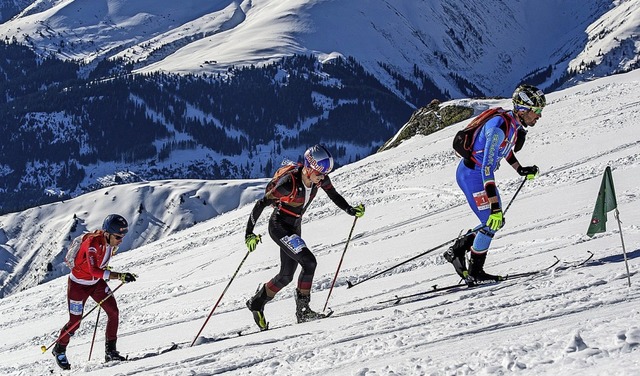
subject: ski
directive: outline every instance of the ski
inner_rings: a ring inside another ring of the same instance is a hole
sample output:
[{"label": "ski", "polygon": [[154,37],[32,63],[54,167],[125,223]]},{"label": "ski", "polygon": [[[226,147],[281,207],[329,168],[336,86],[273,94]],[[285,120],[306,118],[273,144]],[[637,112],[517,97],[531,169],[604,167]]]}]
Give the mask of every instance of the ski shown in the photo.
[{"label": "ski", "polygon": [[586,251],[590,254],[589,255],[585,260],[577,262],[572,264],[566,265],[561,266],[555,269],[557,271],[566,270],[572,268],[576,268],[584,265],[594,257],[594,253],[590,251]]},{"label": "ski", "polygon": [[395,298],[378,302],[378,304],[383,304],[388,303],[399,304],[402,300],[426,295],[444,291],[452,291],[473,289],[487,286],[491,286],[509,280],[531,276],[542,273],[555,267],[560,261],[555,255],[555,260],[553,264],[545,268],[533,271],[513,274],[504,276],[500,279],[496,280],[479,281],[470,286],[464,282],[440,287],[437,285],[433,285],[431,290],[424,291],[408,295],[400,296],[395,296]]},{"label": "ski", "polygon": [[142,354],[130,357],[128,355],[126,361],[134,361],[148,358],[164,354],[171,351],[178,349],[180,345],[176,343],[172,343],[171,345],[165,348],[158,351],[147,352]]},{"label": "ski", "polygon": [[519,278],[526,277],[538,274],[554,268],[554,271],[561,271],[573,268],[576,268],[584,265],[594,257],[594,252],[588,251],[589,255],[586,259],[573,263],[574,264],[563,265],[555,267],[560,261],[555,255],[556,262],[550,266],[544,269],[539,270],[530,272],[525,272],[512,274],[505,277],[505,279],[515,279]]},{"label": "ski", "polygon": [[289,327],[293,325],[300,324],[309,323],[321,320],[330,317],[335,312],[329,308],[328,313],[321,313],[322,317],[300,323],[290,323],[282,325],[274,326],[275,327],[269,326],[265,329],[255,328],[252,326],[249,328],[241,329],[235,332],[227,333],[217,337],[199,340],[198,344],[211,343],[227,340],[235,338],[244,337],[258,334],[284,328]]},{"label": "ski", "polygon": [[433,285],[431,290],[424,291],[408,295],[398,296],[396,294],[395,298],[381,301],[378,302],[378,304],[382,304],[389,303],[399,304],[402,300],[410,298],[417,297],[439,292],[446,291],[450,291],[465,290],[493,284],[497,283],[497,281],[489,281],[487,282],[477,283],[474,285],[470,286],[466,283],[460,283],[444,286]]},{"label": "ski", "polygon": [[521,278],[535,275],[546,271],[551,269],[557,265],[560,261],[560,259],[559,259],[554,255],[553,257],[556,259],[554,263],[546,268],[533,271],[510,274],[507,274],[504,279],[505,280]]}]

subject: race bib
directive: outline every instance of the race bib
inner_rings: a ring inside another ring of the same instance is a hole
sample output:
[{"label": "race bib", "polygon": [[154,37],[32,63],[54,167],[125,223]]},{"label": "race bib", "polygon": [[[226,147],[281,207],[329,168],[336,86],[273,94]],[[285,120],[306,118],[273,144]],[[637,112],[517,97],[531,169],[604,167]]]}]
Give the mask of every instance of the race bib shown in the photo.
[{"label": "race bib", "polygon": [[78,316],[82,315],[83,311],[83,302],[81,301],[70,300],[69,303],[69,311],[71,315],[78,315]]},{"label": "race bib", "polygon": [[485,191],[484,190],[482,191],[473,193],[473,197],[476,205],[479,210],[485,210],[490,208],[490,204],[488,198]]},{"label": "race bib", "polygon": [[287,245],[287,246],[292,252],[296,254],[301,253],[302,249],[306,247],[306,245],[303,239],[299,236],[294,234],[290,236],[286,236],[281,239],[283,243]]}]

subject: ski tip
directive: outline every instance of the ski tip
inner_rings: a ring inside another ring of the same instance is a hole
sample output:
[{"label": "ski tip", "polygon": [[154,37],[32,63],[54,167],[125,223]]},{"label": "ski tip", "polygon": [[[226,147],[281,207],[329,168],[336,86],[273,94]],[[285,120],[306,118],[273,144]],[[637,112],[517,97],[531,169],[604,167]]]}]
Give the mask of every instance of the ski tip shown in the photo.
[{"label": "ski tip", "polygon": [[165,349],[160,352],[160,354],[163,354],[167,352],[175,350],[179,348],[179,345],[176,343],[172,343],[172,345],[168,348]]},{"label": "ski tip", "polygon": [[354,286],[351,281],[347,281],[347,289],[349,289],[353,287]]}]

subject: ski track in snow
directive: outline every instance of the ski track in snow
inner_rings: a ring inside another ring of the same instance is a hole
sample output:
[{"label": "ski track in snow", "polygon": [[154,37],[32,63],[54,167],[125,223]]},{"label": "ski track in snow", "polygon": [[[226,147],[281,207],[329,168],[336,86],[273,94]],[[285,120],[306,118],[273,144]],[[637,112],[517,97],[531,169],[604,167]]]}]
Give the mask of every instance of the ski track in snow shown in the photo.
[{"label": "ski track in snow", "polygon": [[[109,375],[504,375],[514,373],[530,375],[637,375],[640,371],[640,296],[639,283],[640,199],[640,142],[636,125],[640,104],[639,72],[632,72],[550,94],[550,103],[538,125],[531,130],[519,159],[525,165],[535,163],[542,169],[539,178],[525,184],[506,216],[506,225],[495,238],[485,267],[492,272],[506,274],[544,269],[560,258],[560,264],[536,275],[475,288],[436,293],[403,300],[398,304],[378,302],[458,282],[450,265],[441,257],[444,247],[348,290],[347,281],[359,281],[445,242],[477,224],[454,181],[456,162],[449,150],[451,137],[460,124],[426,137],[416,137],[397,148],[340,168],[331,178],[350,204],[363,202],[368,208],[365,216],[358,220],[328,305],[336,313],[329,319],[294,325],[293,283],[282,291],[264,310],[272,329],[258,334],[245,303],[259,285],[278,272],[278,253],[267,233],[267,210],[255,230],[265,236],[262,244],[248,257],[194,347],[189,346],[245,254],[242,235],[251,204],[154,243],[115,256],[113,268],[139,273],[140,279],[116,292],[120,313],[119,349],[132,357],[150,356],[135,361],[109,364],[102,363],[105,319],[101,319],[92,361],[87,359],[96,314],[86,318],[67,349],[74,370],[66,373],[57,370],[50,353],[40,354],[39,346],[51,343],[66,320],[64,277],[0,299],[0,375],[78,374]],[[318,259],[311,306],[318,310],[324,305],[353,220],[320,194],[305,218],[302,234]],[[633,286],[629,289],[616,221],[610,212],[607,232],[590,239],[585,235],[605,166],[612,167]],[[505,163],[496,175],[504,204],[509,201],[522,180]],[[173,343],[181,345],[178,349],[160,354]],[[589,256],[589,251],[595,254],[586,264],[575,267]]]}]

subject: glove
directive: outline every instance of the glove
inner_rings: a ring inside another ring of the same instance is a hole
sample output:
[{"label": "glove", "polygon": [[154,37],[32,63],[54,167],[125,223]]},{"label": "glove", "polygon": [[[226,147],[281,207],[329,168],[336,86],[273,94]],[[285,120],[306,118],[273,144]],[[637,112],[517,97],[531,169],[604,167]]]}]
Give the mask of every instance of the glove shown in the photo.
[{"label": "glove", "polygon": [[118,273],[118,279],[123,282],[126,283],[132,282],[136,281],[137,275],[132,273],[127,272],[125,273]]},{"label": "glove", "polygon": [[519,166],[517,169],[518,174],[521,176],[526,176],[527,181],[528,180],[533,180],[538,175],[539,171],[538,167],[535,165],[531,166],[525,166],[527,167]]},{"label": "glove", "polygon": [[249,251],[249,252],[253,252],[256,248],[258,243],[261,242],[261,237],[262,236],[251,233],[246,235],[245,239],[245,243]]},{"label": "glove", "polygon": [[486,225],[494,231],[499,230],[503,226],[504,222],[503,214],[501,209],[498,203],[491,203],[491,213],[486,223]]},{"label": "glove", "polygon": [[365,206],[362,204],[360,204],[354,207],[351,207],[347,210],[348,214],[356,217],[359,218],[365,215]]}]

